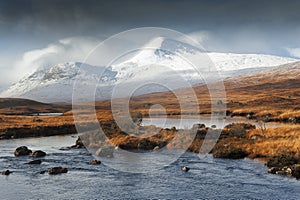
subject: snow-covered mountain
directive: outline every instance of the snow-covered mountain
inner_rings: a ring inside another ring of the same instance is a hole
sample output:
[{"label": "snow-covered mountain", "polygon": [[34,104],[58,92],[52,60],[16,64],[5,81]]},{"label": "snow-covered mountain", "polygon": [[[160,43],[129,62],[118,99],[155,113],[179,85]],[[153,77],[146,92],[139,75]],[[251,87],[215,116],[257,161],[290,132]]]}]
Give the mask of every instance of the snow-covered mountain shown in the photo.
[{"label": "snow-covered mountain", "polygon": [[[83,96],[87,91],[83,90],[88,87],[89,84],[94,84],[102,81],[107,83],[107,85],[115,81],[114,77],[115,77],[117,73],[109,69],[105,69],[104,67],[95,67],[87,64],[83,64],[78,62],[69,62],[67,63],[60,64],[47,68],[43,68],[39,69],[35,72],[29,76],[24,78],[18,82],[9,87],[8,89],[1,93],[0,97],[20,97],[32,99],[47,102],[62,102],[66,101],[68,102],[72,100],[73,87],[75,80],[80,80],[80,84],[87,86],[80,88],[83,91],[76,91],[82,93]],[[102,74],[101,79],[98,81],[100,74]],[[109,99],[109,96],[104,97]]]},{"label": "snow-covered mountain", "polygon": [[[96,99],[101,99],[110,98],[114,87],[118,88],[114,94],[114,97],[122,97],[127,95],[135,94],[141,94],[189,86],[191,84],[202,82],[208,79],[209,75],[219,71],[223,77],[229,77],[235,75],[243,74],[261,69],[298,61],[298,60],[290,58],[258,54],[239,54],[227,53],[203,52],[196,48],[187,44],[164,38],[156,38],[148,43],[139,51],[129,59],[117,64],[113,64],[108,68],[93,66],[76,62],[69,62],[46,67],[44,65],[35,72],[16,83],[0,94],[1,97],[23,97],[46,102],[63,101],[72,101],[72,96],[74,83],[87,87],[80,87],[78,92],[83,96],[89,92],[94,92],[87,90],[88,86],[97,83]],[[194,67],[191,63],[196,64]],[[132,91],[128,90],[130,87]]]}]

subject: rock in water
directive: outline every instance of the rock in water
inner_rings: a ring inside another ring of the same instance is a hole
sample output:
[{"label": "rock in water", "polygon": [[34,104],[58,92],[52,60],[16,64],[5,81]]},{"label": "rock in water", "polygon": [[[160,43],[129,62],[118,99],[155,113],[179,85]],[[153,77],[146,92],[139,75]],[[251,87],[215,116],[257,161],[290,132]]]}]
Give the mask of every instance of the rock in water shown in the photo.
[{"label": "rock in water", "polygon": [[296,179],[300,179],[300,164],[296,164],[292,166],[292,173],[291,173],[293,177],[298,178]]},{"label": "rock in water", "polygon": [[153,151],[158,151],[160,149],[159,146],[155,146],[157,147],[154,147]]},{"label": "rock in water", "polygon": [[285,166],[290,166],[298,163],[300,160],[293,155],[289,154],[279,154],[281,155],[274,156],[269,159],[268,160],[266,164],[269,168],[274,167],[279,167],[281,168]]},{"label": "rock in water", "polygon": [[280,168],[276,167],[272,167],[268,169],[268,173],[275,174],[276,174],[277,171],[280,171]]},{"label": "rock in water", "polygon": [[181,168],[182,171],[187,172],[191,169],[190,168],[185,166]]},{"label": "rock in water", "polygon": [[42,157],[46,156],[46,153],[40,150],[38,150],[31,153],[32,158],[33,157]]},{"label": "rock in water", "polygon": [[101,161],[99,160],[92,160],[88,163],[91,165],[97,165],[101,164]]},{"label": "rock in water", "polygon": [[54,167],[48,170],[48,174],[53,175],[64,173],[67,173],[68,171],[68,169],[63,167]]},{"label": "rock in water", "polygon": [[71,146],[71,148],[84,148],[85,147],[82,140],[81,140],[79,136],[78,139],[76,141],[75,145]]},{"label": "rock in water", "polygon": [[16,148],[14,152],[14,154],[16,157],[21,156],[26,156],[31,154],[33,152],[29,149],[27,148],[29,147],[23,146]]},{"label": "rock in water", "polygon": [[24,164],[41,164],[43,162],[40,160],[35,160],[31,161]]},{"label": "rock in water", "polygon": [[10,170],[4,170],[6,171],[2,171],[1,174],[4,175],[8,175],[12,173]]},{"label": "rock in water", "polygon": [[106,157],[111,158],[113,157],[114,147],[112,146],[105,146],[100,148],[96,151],[95,155],[96,153],[96,156]]}]

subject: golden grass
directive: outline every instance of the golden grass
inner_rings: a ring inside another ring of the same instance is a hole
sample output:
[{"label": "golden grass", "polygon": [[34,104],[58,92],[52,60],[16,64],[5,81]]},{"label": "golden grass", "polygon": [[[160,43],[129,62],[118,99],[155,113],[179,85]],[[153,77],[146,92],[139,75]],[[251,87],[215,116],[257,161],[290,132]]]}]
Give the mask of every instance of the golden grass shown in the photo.
[{"label": "golden grass", "polygon": [[[250,153],[252,157],[268,157],[277,155],[281,153],[292,153],[300,156],[300,125],[284,125],[276,128],[267,128],[265,132],[263,132],[259,129],[255,129],[250,131],[247,135],[247,139],[252,141],[249,143],[241,143],[236,145],[243,147],[246,151]],[[250,139],[254,136],[259,136],[255,139]]]}]

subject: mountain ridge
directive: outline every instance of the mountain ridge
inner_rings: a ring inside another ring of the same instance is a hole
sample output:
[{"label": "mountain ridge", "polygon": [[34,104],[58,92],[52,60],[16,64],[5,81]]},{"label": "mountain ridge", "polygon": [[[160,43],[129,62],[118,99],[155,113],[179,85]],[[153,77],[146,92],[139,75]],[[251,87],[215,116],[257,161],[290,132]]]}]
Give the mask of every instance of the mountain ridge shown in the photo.
[{"label": "mountain ridge", "polygon": [[[299,61],[295,59],[291,58],[260,54],[236,54],[232,53],[200,52],[187,45],[167,40],[163,38],[158,38],[148,44],[135,56],[118,64],[113,64],[107,68],[100,66],[94,66],[77,62],[68,62],[46,67],[43,66],[30,75],[22,79],[5,90],[0,95],[2,97],[16,97],[27,98],[45,102],[68,102],[72,101],[72,96],[73,86],[76,81],[83,85],[93,85],[97,84],[98,95],[95,99],[109,99],[112,95],[112,91],[113,86],[120,85],[131,87],[142,84],[148,80],[159,83],[163,80],[171,89],[183,87],[177,80],[185,81],[192,85],[206,81],[199,76],[207,76],[206,71],[212,68],[214,72],[220,72],[222,78],[227,78],[233,76],[250,73],[255,71],[288,63]],[[163,88],[153,88],[149,87],[136,95],[138,95],[144,92],[160,92]],[[201,61],[208,62],[195,67],[189,64],[183,58],[200,63]],[[114,97],[123,97],[129,95],[124,92]],[[82,95],[89,91],[82,90]],[[199,69],[201,74],[199,75]]]}]

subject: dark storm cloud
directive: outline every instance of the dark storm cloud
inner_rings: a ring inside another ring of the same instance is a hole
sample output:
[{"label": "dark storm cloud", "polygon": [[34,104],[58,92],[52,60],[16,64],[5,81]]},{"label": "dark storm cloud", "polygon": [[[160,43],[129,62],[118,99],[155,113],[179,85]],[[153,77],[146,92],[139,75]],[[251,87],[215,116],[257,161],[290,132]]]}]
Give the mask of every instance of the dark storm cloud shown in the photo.
[{"label": "dark storm cloud", "polygon": [[300,46],[300,22],[300,1],[278,1],[257,0],[251,1],[245,0],[146,0],[53,0],[0,0],[0,41],[0,48],[9,48],[25,46],[29,49],[38,45],[40,47],[62,38],[77,36],[107,37],[118,32],[133,28],[147,26],[159,26],[174,29],[186,33],[206,30],[209,37],[206,48],[213,51],[227,51],[245,53],[267,53],[281,55],[289,55],[286,48],[295,48]]},{"label": "dark storm cloud", "polygon": [[[34,68],[34,64],[38,63],[57,62],[70,58],[74,60],[83,56],[93,47],[95,41],[100,41],[113,34],[133,28],[149,26],[156,26],[174,29],[188,34],[198,40],[209,51],[241,53],[261,53],[288,56],[300,57],[300,1],[239,0],[0,0],[0,74],[6,74],[0,80],[0,85],[12,81],[16,81],[15,71],[27,71]],[[44,54],[48,55],[47,60]]]},{"label": "dark storm cloud", "polygon": [[299,23],[300,16],[299,11],[300,5],[299,1],[238,1],[218,0],[214,1],[208,0],[203,1],[191,0],[187,1],[169,0],[154,0],[150,1],[136,0],[114,0],[110,1],[92,0],[17,0],[5,1],[0,1],[0,20],[8,27],[19,30],[38,31],[61,32],[69,32],[73,31],[80,34],[95,32],[110,32],[110,30],[133,28],[139,26],[166,26],[170,28],[177,28],[188,31],[196,30],[200,28],[205,29],[231,29],[246,24],[254,24],[260,28],[266,29],[269,28],[276,29],[284,27],[289,27]]}]

